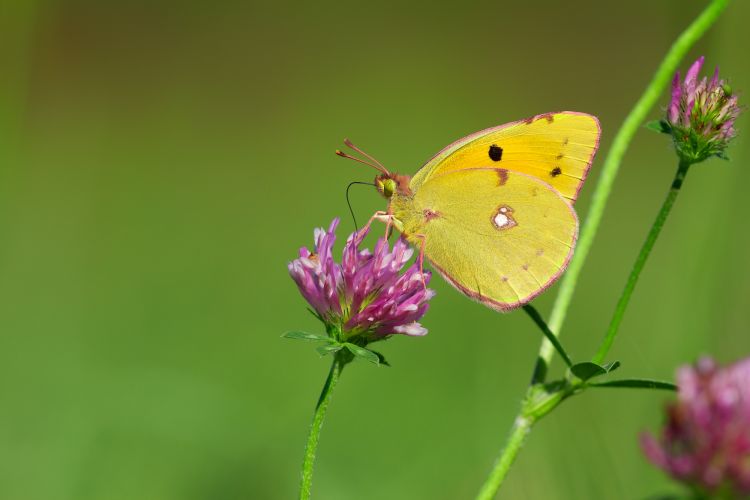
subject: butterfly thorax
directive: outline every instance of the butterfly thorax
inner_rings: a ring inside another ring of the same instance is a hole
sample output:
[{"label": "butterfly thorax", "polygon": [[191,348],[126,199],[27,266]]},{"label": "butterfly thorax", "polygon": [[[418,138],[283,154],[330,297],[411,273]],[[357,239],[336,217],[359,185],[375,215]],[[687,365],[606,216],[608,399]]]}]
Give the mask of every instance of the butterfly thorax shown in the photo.
[{"label": "butterfly thorax", "polygon": [[394,227],[400,232],[406,234],[404,219],[410,219],[405,215],[412,211],[413,201],[413,193],[409,186],[410,178],[409,176],[392,173],[388,173],[375,177],[375,185],[379,193],[384,197],[390,201],[388,212],[391,217],[391,221]]}]

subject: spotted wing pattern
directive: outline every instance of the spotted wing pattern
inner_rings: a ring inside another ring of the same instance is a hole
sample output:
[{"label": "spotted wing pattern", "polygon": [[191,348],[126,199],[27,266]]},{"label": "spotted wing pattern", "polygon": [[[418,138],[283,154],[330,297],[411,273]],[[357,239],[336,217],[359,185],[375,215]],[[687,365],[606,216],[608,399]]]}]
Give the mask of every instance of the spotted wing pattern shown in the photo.
[{"label": "spotted wing pattern", "polygon": [[484,130],[470,135],[446,147],[425,164],[411,180],[410,187],[414,191],[437,176],[458,170],[490,166],[524,173],[542,180],[562,194],[570,203],[574,203],[586,178],[599,144],[600,128],[597,118],[587,114],[565,111],[546,114]]}]

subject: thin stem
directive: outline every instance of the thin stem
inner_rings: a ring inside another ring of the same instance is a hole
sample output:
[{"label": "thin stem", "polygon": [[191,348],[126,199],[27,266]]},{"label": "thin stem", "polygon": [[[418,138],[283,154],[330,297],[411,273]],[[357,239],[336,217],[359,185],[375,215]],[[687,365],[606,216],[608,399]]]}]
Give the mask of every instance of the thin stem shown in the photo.
[{"label": "thin stem", "polygon": [[305,450],[304,459],[302,467],[299,500],[307,500],[310,498],[314,461],[320,433],[331,396],[334,389],[345,364],[336,353],[331,366],[331,367],[317,403],[308,438]]},{"label": "thin stem", "polygon": [[616,307],[607,332],[598,351],[591,361],[599,364],[604,360],[612,345],[616,336],[633,292],[646,262],[673,206],[690,166],[689,162],[681,161],[679,165],[670,189],[654,222],[635,262]]},{"label": "thin stem", "polygon": [[[713,0],[673,44],[642,95],[624,121],[616,135],[603,166],[600,178],[594,193],[588,216],[583,225],[575,253],[560,286],[547,329],[559,336],[577,283],[578,276],[586,259],[602,218],[604,210],[623,157],[633,137],[666,87],[681,61],[690,48],[715,22],[728,4],[730,0]],[[490,500],[495,496],[520,450],[534,423],[520,414],[516,419],[510,435],[489,476],[480,491],[477,500]],[[539,385],[544,381],[554,350],[553,344],[545,338],[540,346],[538,359],[534,369],[534,384]]]},{"label": "thin stem", "polygon": [[[682,59],[694,43],[711,27],[728,4],[730,0],[713,0],[705,9],[677,39],[671,47],[642,95],[625,119],[613,140],[611,147],[603,165],[601,175],[594,193],[588,215],[583,225],[574,255],[562,280],[550,318],[549,325],[551,331],[559,335],[567,313],[580,273],[600,224],[611,190],[623,157],[632,139],[670,81]],[[550,363],[554,351],[553,347],[546,339],[540,347],[538,364],[544,364],[543,372]]]},{"label": "thin stem", "polygon": [[572,362],[562,345],[554,333],[551,331],[539,312],[530,304],[523,305],[524,310],[541,330],[545,336],[554,347],[555,349],[562,358],[568,367],[572,367]]},{"label": "thin stem", "polygon": [[534,421],[529,418],[518,416],[515,421],[502,453],[497,460],[490,475],[485,482],[475,500],[492,500],[499,489],[515,459],[522,447],[526,437],[530,431]]}]

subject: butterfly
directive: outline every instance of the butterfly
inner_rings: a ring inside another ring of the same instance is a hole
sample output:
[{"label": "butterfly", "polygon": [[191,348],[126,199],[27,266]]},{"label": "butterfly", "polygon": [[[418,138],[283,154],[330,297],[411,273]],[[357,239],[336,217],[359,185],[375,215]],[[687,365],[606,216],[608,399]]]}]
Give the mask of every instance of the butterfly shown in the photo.
[{"label": "butterfly", "polygon": [[563,273],[574,251],[578,233],[578,220],[573,206],[588,173],[599,144],[601,129],[597,117],[583,113],[564,111],[540,115],[476,132],[447,146],[428,161],[413,177],[389,172],[382,164],[347,140],[345,144],[367,158],[361,159],[336,150],[336,154],[370,165],[381,172],[374,180],[377,191],[389,201],[387,210],[378,212],[368,221],[380,220],[397,229],[419,251],[420,266],[426,257],[440,275],[463,294],[495,310],[507,311],[526,304],[549,287]]}]

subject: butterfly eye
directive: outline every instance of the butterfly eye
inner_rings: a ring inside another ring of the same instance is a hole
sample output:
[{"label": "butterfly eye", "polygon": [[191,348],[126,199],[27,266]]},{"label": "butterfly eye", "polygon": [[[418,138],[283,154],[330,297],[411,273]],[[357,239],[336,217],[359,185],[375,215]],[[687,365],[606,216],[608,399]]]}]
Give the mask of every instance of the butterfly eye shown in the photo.
[{"label": "butterfly eye", "polygon": [[397,188],[397,184],[394,179],[388,178],[378,177],[376,180],[376,185],[377,189],[386,199],[390,199],[393,195]]},{"label": "butterfly eye", "polygon": [[383,183],[384,189],[384,194],[387,198],[391,198],[396,190],[396,182],[392,179],[388,179]]}]

